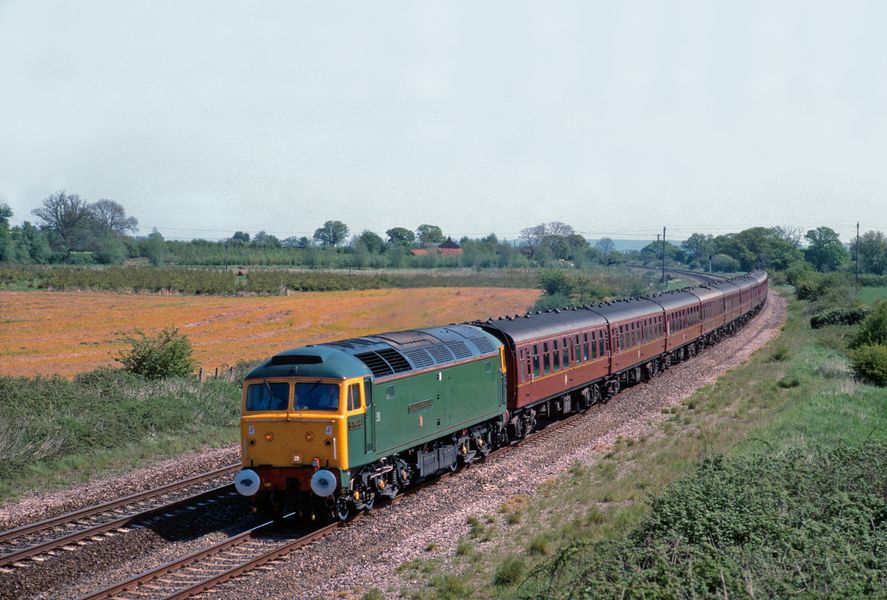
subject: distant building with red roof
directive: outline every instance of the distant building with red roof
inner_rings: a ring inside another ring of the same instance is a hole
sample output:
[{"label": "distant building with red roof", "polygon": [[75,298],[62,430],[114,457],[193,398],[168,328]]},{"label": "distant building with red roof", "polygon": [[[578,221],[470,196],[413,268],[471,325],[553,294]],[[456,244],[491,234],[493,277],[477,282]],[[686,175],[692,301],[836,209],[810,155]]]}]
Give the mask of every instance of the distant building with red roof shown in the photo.
[{"label": "distant building with red roof", "polygon": [[417,256],[426,255],[432,253],[437,253],[443,255],[459,255],[464,253],[463,249],[458,244],[448,237],[445,241],[439,244],[410,250],[410,254]]}]

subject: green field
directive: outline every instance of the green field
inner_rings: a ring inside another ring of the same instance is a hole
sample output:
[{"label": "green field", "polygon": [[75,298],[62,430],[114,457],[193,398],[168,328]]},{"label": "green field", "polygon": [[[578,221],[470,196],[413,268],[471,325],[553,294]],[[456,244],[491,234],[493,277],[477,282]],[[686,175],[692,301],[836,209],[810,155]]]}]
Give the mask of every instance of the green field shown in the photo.
[{"label": "green field", "polygon": [[809,326],[810,305],[792,300],[783,334],[745,364],[703,388],[670,413],[657,439],[622,440],[605,459],[591,466],[578,464],[557,480],[494,514],[476,515],[471,532],[457,546],[454,570],[441,568],[439,559],[418,560],[403,567],[423,574],[424,586],[403,591],[411,598],[666,597],[731,597],[804,595],[842,597],[867,595],[887,587],[887,477],[887,390],[858,383],[851,375],[845,355],[849,327],[831,327],[812,331]]},{"label": "green field", "polygon": [[871,303],[877,300],[887,299],[887,287],[864,287],[859,289],[857,296],[858,298],[867,303]]}]

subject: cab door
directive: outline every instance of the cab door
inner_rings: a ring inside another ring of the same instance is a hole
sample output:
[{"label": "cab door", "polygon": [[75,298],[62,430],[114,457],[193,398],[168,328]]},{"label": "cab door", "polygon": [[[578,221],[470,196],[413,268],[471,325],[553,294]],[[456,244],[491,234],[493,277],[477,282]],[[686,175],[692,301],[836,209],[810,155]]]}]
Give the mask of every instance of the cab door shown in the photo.
[{"label": "cab door", "polygon": [[365,450],[366,454],[372,454],[375,450],[375,433],[376,411],[373,396],[373,387],[371,378],[367,377],[364,381],[364,388],[365,404],[366,408],[364,416],[365,446]]}]

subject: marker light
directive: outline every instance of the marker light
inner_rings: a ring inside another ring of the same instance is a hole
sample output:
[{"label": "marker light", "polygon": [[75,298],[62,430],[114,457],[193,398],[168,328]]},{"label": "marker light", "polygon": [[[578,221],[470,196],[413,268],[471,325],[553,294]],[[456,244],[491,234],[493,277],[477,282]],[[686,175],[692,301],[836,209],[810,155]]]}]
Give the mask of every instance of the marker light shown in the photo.
[{"label": "marker light", "polygon": [[292,463],[295,464],[299,464],[302,462],[301,455],[297,454],[294,454],[292,458]]},{"label": "marker light", "polygon": [[269,432],[265,434],[265,437],[266,441],[271,442],[274,438],[274,437],[273,433]]}]

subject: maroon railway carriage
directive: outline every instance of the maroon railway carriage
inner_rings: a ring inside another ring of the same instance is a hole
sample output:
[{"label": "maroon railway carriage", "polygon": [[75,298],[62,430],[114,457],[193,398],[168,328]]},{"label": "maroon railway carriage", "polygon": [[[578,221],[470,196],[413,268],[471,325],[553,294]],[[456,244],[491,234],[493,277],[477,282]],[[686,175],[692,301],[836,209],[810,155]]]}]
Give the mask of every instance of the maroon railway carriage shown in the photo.
[{"label": "maroon railway carriage", "polygon": [[705,286],[711,289],[719,291],[723,294],[724,308],[724,325],[728,324],[737,319],[740,314],[740,301],[741,301],[739,288],[734,282],[725,280],[708,284]]},{"label": "maroon railway carriage", "polygon": [[698,297],[700,301],[701,311],[701,316],[700,331],[707,344],[711,344],[715,342],[717,337],[717,330],[724,325],[725,320],[724,307],[724,294],[721,290],[705,286],[702,286],[693,288],[688,291]]},{"label": "maroon railway carriage", "polygon": [[586,308],[580,308],[496,319],[476,324],[502,340],[505,350],[508,397],[507,406],[512,411],[532,405],[609,375],[609,348],[608,321],[599,314]]},{"label": "maroon railway carriage", "polygon": [[702,307],[699,297],[687,290],[680,290],[659,295],[651,298],[662,307],[666,316],[667,334],[664,352],[672,352],[694,342],[701,337],[702,313]]},{"label": "maroon railway carriage", "polygon": [[550,311],[472,323],[501,340],[504,346],[507,380],[507,406],[511,419],[512,432],[518,439],[533,429],[537,413],[548,416],[571,412],[617,392],[623,384],[631,384],[648,378],[673,362],[692,355],[704,346],[717,341],[723,332],[734,330],[737,321],[744,322],[767,298],[767,273],[756,272],[744,277],[644,298],[619,301],[578,308]]}]

